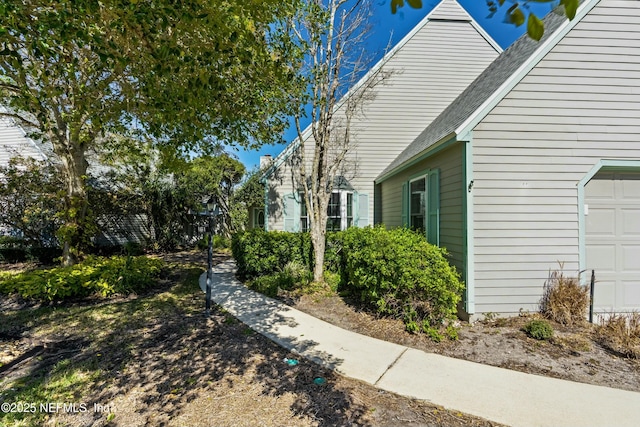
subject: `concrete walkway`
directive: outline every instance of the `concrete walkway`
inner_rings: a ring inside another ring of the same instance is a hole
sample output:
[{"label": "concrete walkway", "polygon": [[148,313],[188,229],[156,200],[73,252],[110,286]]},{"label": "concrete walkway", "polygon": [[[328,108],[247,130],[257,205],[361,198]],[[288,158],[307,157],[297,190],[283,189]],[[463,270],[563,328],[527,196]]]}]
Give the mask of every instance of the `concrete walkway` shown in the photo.
[{"label": "concrete walkway", "polygon": [[[640,427],[640,393],[632,392],[533,375],[428,353],[354,333],[334,326],[246,288],[234,277],[235,267],[233,260],[215,266],[212,284],[212,299],[251,328],[288,349],[346,376],[361,380],[387,391],[428,401],[447,408],[478,416],[514,427],[558,426],[599,426]],[[206,284],[206,273],[200,277],[200,286],[204,291]]]}]

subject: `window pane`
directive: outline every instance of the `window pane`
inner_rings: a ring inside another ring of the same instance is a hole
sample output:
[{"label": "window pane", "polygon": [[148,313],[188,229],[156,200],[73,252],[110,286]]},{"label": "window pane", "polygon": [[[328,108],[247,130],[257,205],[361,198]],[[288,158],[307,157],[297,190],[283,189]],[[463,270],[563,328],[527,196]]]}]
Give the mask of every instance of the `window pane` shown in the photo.
[{"label": "window pane", "polygon": [[327,231],[340,231],[341,229],[341,220],[338,216],[338,218],[328,218],[327,223]]},{"label": "window pane", "polygon": [[346,197],[347,199],[346,214],[347,218],[351,218],[353,215],[353,194],[351,193],[347,193]]},{"label": "window pane", "polygon": [[426,200],[426,177],[410,182],[410,225],[412,229],[422,232],[424,232],[425,228]]},{"label": "window pane", "polygon": [[257,224],[259,228],[263,228],[264,227],[265,219],[264,211],[259,211],[257,217]]},{"label": "window pane", "polygon": [[328,216],[331,217],[340,217],[340,194],[338,193],[332,193],[330,197],[328,208]]}]

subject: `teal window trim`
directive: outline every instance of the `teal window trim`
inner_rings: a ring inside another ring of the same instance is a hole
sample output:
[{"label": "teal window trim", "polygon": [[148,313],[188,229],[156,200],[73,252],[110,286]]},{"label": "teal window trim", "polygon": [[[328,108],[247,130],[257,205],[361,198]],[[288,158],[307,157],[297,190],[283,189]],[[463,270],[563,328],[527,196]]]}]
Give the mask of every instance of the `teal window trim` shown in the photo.
[{"label": "teal window trim", "polygon": [[440,245],[440,169],[434,169],[429,171],[427,182],[427,204],[426,215],[427,237],[428,241],[438,246]]},{"label": "teal window trim", "polygon": [[401,204],[401,219],[402,227],[407,228],[409,227],[409,183],[407,182],[402,183]]},{"label": "teal window trim", "polygon": [[[590,170],[577,184],[578,200],[579,257],[579,271],[582,272],[586,270],[586,231],[585,202],[585,188],[589,181],[595,177],[600,171],[609,172],[640,172],[640,160],[605,159],[601,159]],[[581,274],[583,283],[588,280],[589,274]]]},{"label": "teal window trim", "polygon": [[268,182],[265,182],[264,189],[264,205],[265,221],[265,225],[264,229],[265,231],[269,231],[269,199]]},{"label": "teal window trim", "polygon": [[[409,228],[417,228],[413,219],[422,215],[422,226],[425,237],[427,237],[428,217],[429,207],[428,209],[429,195],[429,170],[425,170],[424,172],[414,175],[407,180],[408,190],[408,218],[407,216]],[[414,212],[415,210],[413,206],[414,193],[413,186],[414,183],[418,183],[421,181],[424,186],[423,195],[420,200],[421,208],[417,215]]]},{"label": "teal window trim", "polygon": [[413,226],[412,220],[411,199],[411,184],[423,178],[425,183],[425,188],[423,220],[423,224],[425,231],[425,236],[429,242],[436,245],[440,245],[440,173],[439,169],[425,169],[418,173],[411,175],[402,185],[402,195],[401,199],[402,209],[402,222],[403,226],[409,228]]}]

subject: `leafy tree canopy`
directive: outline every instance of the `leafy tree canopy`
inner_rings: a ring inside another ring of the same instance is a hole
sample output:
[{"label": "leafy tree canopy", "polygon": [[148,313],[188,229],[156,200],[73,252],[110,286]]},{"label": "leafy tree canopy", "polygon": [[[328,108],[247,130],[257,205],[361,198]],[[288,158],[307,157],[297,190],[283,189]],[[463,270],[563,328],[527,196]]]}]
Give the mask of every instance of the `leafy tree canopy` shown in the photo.
[{"label": "leafy tree canopy", "polygon": [[295,9],[297,0],[190,0],[179,2],[168,0],[26,0],[22,1],[0,0],[0,116],[8,116],[51,142],[55,153],[60,159],[65,191],[65,213],[61,239],[64,243],[63,259],[66,264],[75,262],[70,250],[81,240],[87,214],[86,175],[88,149],[98,148],[105,132],[142,134],[169,153],[186,154],[198,148],[207,153],[218,141],[252,147],[279,139],[288,113],[289,99],[299,85],[295,76],[298,48],[288,40],[288,31],[278,31]]}]

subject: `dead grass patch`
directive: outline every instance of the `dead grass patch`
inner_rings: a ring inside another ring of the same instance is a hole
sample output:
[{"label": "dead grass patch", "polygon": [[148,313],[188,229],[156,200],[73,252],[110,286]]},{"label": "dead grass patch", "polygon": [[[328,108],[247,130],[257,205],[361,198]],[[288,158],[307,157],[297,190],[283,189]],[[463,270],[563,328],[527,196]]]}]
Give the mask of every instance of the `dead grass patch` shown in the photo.
[{"label": "dead grass patch", "polygon": [[589,288],[585,286],[580,285],[579,278],[567,276],[563,273],[562,266],[560,270],[550,272],[549,277],[545,283],[544,287],[543,296],[540,303],[540,311],[544,317],[548,319],[564,325],[572,325],[585,323],[585,318],[589,304]]},{"label": "dead grass patch", "polygon": [[610,315],[602,318],[596,332],[597,339],[605,347],[615,352],[631,358],[640,359],[640,312],[634,312],[626,314],[619,314],[613,313]]}]

